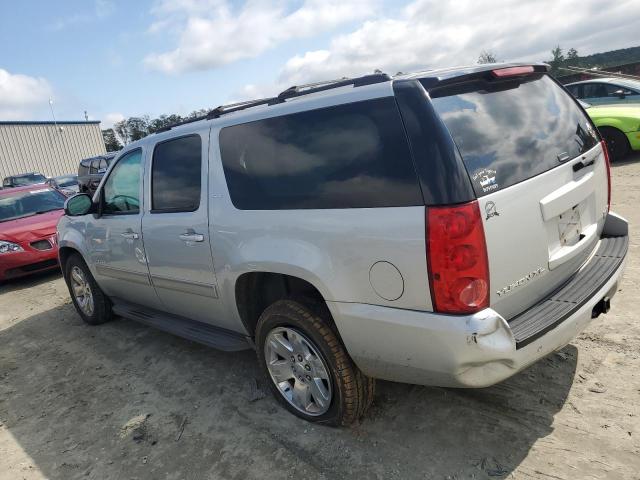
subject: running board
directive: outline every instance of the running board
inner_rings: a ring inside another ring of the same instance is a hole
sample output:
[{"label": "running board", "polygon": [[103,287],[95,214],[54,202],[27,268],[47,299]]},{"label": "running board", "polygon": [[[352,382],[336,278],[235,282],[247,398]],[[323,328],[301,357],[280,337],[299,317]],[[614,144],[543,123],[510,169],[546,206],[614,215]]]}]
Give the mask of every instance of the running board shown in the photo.
[{"label": "running board", "polygon": [[147,309],[139,306],[126,303],[114,303],[112,310],[115,314],[144,324],[189,340],[209,346],[222,351],[238,351],[252,348],[247,338],[242,334],[204,323],[154,310]]}]

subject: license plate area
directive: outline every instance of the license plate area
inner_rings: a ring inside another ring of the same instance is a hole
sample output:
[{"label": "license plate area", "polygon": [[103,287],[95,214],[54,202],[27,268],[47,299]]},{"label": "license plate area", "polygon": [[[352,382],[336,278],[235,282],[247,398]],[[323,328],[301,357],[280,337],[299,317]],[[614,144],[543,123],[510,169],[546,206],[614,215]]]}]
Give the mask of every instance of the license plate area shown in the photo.
[{"label": "license plate area", "polygon": [[558,220],[558,228],[559,242],[561,247],[574,245],[582,239],[582,227],[581,216],[579,206],[576,205],[572,208],[559,215]]}]

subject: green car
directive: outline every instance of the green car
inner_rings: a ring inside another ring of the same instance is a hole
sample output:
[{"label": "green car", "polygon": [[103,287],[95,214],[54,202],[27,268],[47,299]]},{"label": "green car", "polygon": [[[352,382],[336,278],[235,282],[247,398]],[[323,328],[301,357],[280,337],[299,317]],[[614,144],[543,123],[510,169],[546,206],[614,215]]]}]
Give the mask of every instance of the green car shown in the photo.
[{"label": "green car", "polygon": [[614,161],[624,158],[631,150],[640,151],[640,104],[635,104],[592,106],[580,100],[581,105],[584,107],[606,142],[611,160]]}]

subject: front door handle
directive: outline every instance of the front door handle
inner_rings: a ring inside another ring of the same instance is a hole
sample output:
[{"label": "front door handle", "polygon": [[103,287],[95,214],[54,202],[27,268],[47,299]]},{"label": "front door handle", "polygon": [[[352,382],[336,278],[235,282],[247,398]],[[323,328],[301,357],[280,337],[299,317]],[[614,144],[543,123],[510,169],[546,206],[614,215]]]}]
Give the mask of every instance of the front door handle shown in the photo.
[{"label": "front door handle", "polygon": [[184,241],[185,242],[203,242],[204,240],[204,235],[197,233],[196,232],[192,230],[188,230],[188,231],[180,235],[179,236],[180,240]]},{"label": "front door handle", "polygon": [[130,230],[121,233],[121,236],[127,239],[137,239],[139,238],[139,234]]}]

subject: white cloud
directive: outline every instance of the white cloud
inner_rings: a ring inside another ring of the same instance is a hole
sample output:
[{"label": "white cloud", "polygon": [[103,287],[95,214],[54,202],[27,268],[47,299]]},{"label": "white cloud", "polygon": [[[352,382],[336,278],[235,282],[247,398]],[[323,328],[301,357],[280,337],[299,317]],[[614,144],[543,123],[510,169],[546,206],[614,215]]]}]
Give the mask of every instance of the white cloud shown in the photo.
[{"label": "white cloud", "polygon": [[48,108],[48,101],[52,94],[52,89],[49,83],[43,78],[38,78],[20,74],[12,74],[5,70],[0,68],[0,120],[22,120],[34,118],[36,112],[40,113]]},{"label": "white cloud", "polygon": [[108,113],[104,115],[104,116],[101,120],[101,128],[104,129],[112,128],[114,124],[121,121],[125,119],[125,117],[122,113],[118,112],[111,112],[113,113]]},{"label": "white cloud", "polygon": [[443,2],[439,0],[417,0],[407,6],[392,18],[380,18],[367,21],[350,33],[334,37],[326,49],[303,53],[290,58],[281,70],[277,88],[313,81],[367,73],[380,69],[390,74],[426,68],[475,63],[482,49],[495,52],[500,60],[522,60],[543,61],[550,58],[550,50],[558,43],[566,49],[573,47],[581,54],[599,52],[633,45],[640,30],[640,16],[628,14],[637,9],[637,0],[621,0],[602,9],[599,2],[582,0],[541,0],[534,2],[511,0]]},{"label": "white cloud", "polygon": [[148,30],[153,33],[174,33],[179,36],[178,45],[172,50],[160,53],[152,53],[145,58],[145,66],[168,73],[210,69],[234,62],[241,59],[254,57],[288,40],[313,36],[352,21],[371,17],[377,10],[378,0],[306,0],[295,6],[291,0],[269,2],[262,0],[247,0],[241,7],[235,8],[226,0],[184,0],[172,1],[166,0],[157,4],[152,13],[158,18]]}]

